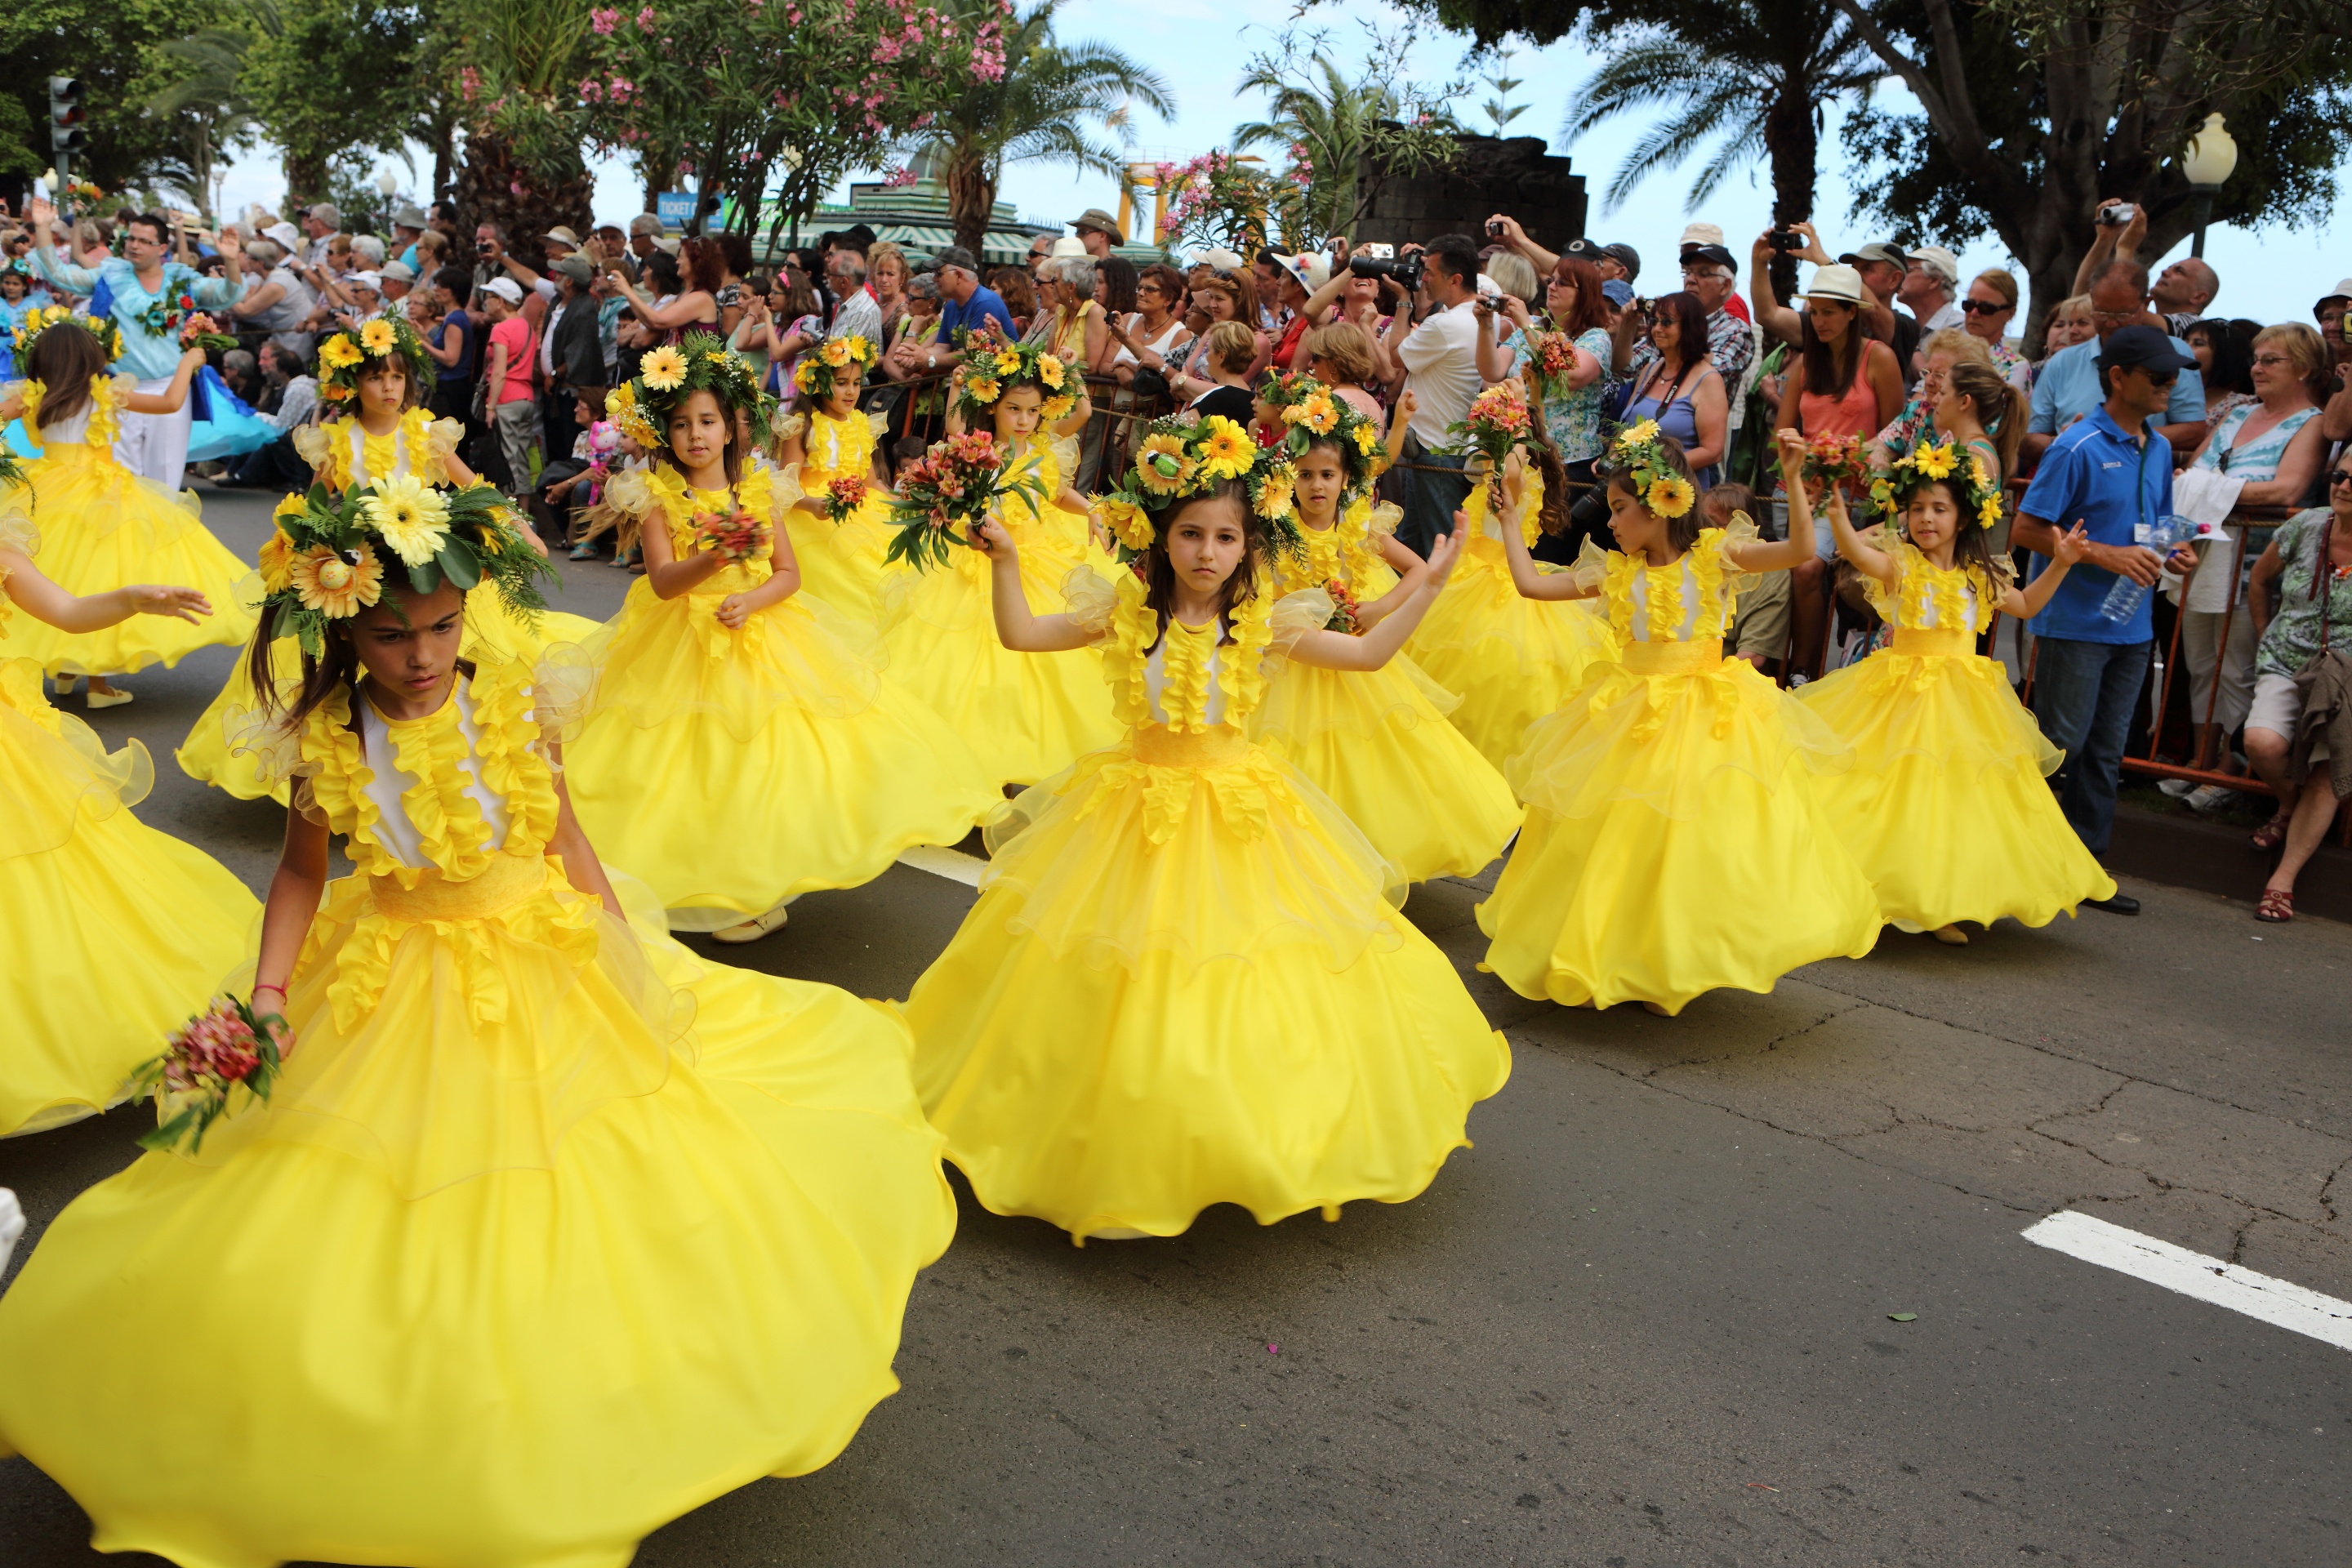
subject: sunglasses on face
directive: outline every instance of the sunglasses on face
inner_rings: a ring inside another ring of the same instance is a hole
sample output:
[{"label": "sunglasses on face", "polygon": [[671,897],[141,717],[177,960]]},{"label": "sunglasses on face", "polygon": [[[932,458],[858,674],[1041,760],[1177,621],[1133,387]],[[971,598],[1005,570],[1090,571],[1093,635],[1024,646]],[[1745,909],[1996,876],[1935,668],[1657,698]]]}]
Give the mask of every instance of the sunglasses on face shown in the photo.
[{"label": "sunglasses on face", "polygon": [[2155,370],[2142,371],[2152,387],[2158,389],[2168,389],[2176,384],[2179,375],[2178,370],[2153,371]]},{"label": "sunglasses on face", "polygon": [[2352,487],[2352,471],[2339,469],[2330,472],[2329,480],[2331,486],[2344,486]]},{"label": "sunglasses on face", "polygon": [[2014,309],[2010,304],[1995,301],[1990,302],[1967,299],[1958,302],[1959,308],[1963,312],[1973,315],[1981,314],[1986,315],[1998,314]]}]

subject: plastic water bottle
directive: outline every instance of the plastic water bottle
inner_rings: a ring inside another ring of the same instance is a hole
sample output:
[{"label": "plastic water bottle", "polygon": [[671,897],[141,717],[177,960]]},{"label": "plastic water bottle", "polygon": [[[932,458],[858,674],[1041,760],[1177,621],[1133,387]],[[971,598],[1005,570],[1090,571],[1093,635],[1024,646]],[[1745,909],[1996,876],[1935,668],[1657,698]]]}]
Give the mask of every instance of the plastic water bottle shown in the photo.
[{"label": "plastic water bottle", "polygon": [[[2190,518],[2172,513],[2151,524],[2135,525],[2135,543],[2156,551],[2160,555],[2169,555],[2177,546],[2196,539],[2199,526]],[[2128,576],[2119,574],[2103,602],[2101,613],[2105,618],[2116,623],[2129,622],[2137,616],[2151,591],[2150,585],[2140,584]]]}]

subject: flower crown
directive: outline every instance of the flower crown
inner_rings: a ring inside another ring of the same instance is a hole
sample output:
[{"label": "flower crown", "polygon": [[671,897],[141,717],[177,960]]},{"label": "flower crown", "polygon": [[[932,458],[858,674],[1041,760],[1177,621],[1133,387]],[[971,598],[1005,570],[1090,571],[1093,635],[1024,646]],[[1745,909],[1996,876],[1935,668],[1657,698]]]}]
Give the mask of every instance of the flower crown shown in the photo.
[{"label": "flower crown", "polygon": [[73,323],[98,338],[109,363],[120,358],[124,350],[121,331],[110,317],[76,314],[68,306],[55,305],[29,310],[15,331],[13,343],[20,366],[39,333],[59,324]]},{"label": "flower crown", "polygon": [[1069,373],[1063,360],[1040,345],[1005,343],[977,334],[970,341],[959,399],[959,409],[970,420],[989,414],[1003,394],[1023,385],[1037,385],[1045,399],[1040,412],[1041,424],[1050,425],[1068,416],[1076,406],[1076,393],[1069,384]]},{"label": "flower crown", "polygon": [[1980,529],[1990,530],[2000,522],[2004,510],[2002,495],[1976,453],[1963,450],[1954,437],[1938,444],[1928,443],[1914,447],[1871,484],[1871,497],[1889,523],[1899,528],[1910,500],[1930,482],[1949,482],[1958,497],[1962,514],[1973,516]]},{"label": "flower crown", "polygon": [[371,361],[382,363],[397,355],[405,367],[411,387],[421,389],[429,385],[426,352],[423,341],[407,321],[379,316],[362,322],[356,330],[345,329],[328,336],[319,348],[320,397],[331,404],[355,400],[360,378],[372,368]]},{"label": "flower crown", "polygon": [[800,392],[823,399],[832,396],[838,373],[855,368],[854,380],[862,382],[866,370],[877,363],[877,355],[872,342],[861,335],[855,334],[825,340],[814,349],[802,354],[793,373],[793,384]]},{"label": "flower crown", "polygon": [[1621,431],[1611,445],[1608,462],[1611,470],[1629,473],[1640,501],[1656,516],[1670,519],[1685,516],[1696,502],[1696,491],[1691,481],[1676,472],[1668,458],[1656,421],[1645,418]]},{"label": "flower crown", "polygon": [[1328,440],[1337,446],[1345,467],[1346,487],[1340,501],[1343,507],[1366,490],[1374,477],[1375,466],[1385,452],[1377,425],[1307,373],[1272,371],[1264,378],[1255,396],[1277,408],[1286,429],[1281,447],[1294,463],[1317,440]]},{"label": "flower crown", "polygon": [[658,347],[643,355],[637,377],[608,394],[605,410],[625,433],[648,452],[667,449],[667,426],[669,414],[693,392],[710,391],[729,413],[750,412],[756,425],[764,425],[770,399],[761,390],[756,374],[742,357],[726,350],[713,333],[690,331],[679,344]]},{"label": "flower crown", "polygon": [[323,654],[325,626],[381,601],[387,565],[397,563],[415,594],[434,593],[445,580],[466,591],[488,581],[509,610],[528,618],[547,606],[534,579],[553,572],[531,547],[497,489],[482,482],[452,491],[438,490],[412,477],[383,479],[337,496],[321,485],[284,499],[274,514],[275,530],[259,552],[264,623],[273,637],[294,636],[313,658]]},{"label": "flower crown", "polygon": [[1304,552],[1304,542],[1294,507],[1295,475],[1288,453],[1280,449],[1260,449],[1242,426],[1219,415],[1198,420],[1183,413],[1147,425],[1121,488],[1102,500],[1105,520],[1129,561],[1141,554],[1157,540],[1163,521],[1181,501],[1210,491],[1230,479],[1245,480],[1251,507],[1269,538],[1274,553],[1286,555]]}]

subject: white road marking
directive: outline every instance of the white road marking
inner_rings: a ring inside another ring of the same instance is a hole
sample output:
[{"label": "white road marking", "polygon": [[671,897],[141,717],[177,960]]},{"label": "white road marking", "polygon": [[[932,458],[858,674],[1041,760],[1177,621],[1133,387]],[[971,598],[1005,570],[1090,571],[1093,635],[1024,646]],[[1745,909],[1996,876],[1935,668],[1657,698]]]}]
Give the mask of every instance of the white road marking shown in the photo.
[{"label": "white road marking", "polygon": [[932,846],[915,846],[898,856],[898,863],[975,888],[987,863],[984,859],[947,847]]},{"label": "white road marking", "polygon": [[2213,1258],[2207,1257],[2076,1211],[2061,1211],[2027,1228],[2021,1235],[2032,1243],[2347,1350],[2352,1350],[2352,1304]]}]

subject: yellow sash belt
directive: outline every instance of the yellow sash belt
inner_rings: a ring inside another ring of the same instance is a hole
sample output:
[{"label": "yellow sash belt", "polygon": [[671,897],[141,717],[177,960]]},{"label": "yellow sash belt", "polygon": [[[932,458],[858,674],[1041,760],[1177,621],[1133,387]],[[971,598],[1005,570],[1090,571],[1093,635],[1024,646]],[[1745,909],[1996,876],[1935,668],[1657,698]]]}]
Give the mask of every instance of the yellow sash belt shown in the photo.
[{"label": "yellow sash belt", "polygon": [[1666,642],[1630,641],[1624,647],[1622,662],[1627,671],[1637,676],[1707,674],[1722,665],[1722,646],[1720,637]]},{"label": "yellow sash belt", "polygon": [[1245,734],[1237,727],[1221,724],[1202,732],[1177,731],[1157,724],[1139,730],[1134,744],[1137,761],[1153,766],[1202,768],[1232,764],[1242,761],[1248,753],[1249,744]]},{"label": "yellow sash belt", "polygon": [[373,877],[371,891],[377,911],[391,919],[406,922],[469,921],[489,916],[528,897],[545,882],[545,859],[541,855],[518,856],[500,853],[492,855],[482,872],[467,879],[452,881],[431,870],[412,889],[404,889],[394,875]]},{"label": "yellow sash belt", "polygon": [[1974,635],[1967,631],[1955,628],[1920,628],[1896,627],[1894,634],[1890,651],[1902,656],[1969,657],[1975,654]]}]

